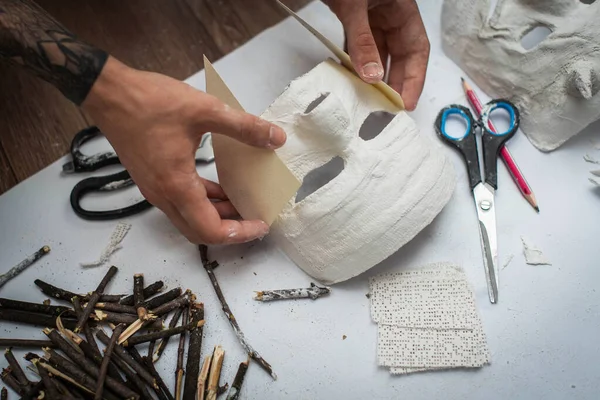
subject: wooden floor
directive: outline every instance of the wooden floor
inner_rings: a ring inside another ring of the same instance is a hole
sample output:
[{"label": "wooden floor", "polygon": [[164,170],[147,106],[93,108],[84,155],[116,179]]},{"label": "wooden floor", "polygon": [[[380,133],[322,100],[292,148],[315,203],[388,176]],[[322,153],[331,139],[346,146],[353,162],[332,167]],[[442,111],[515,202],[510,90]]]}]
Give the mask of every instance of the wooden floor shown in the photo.
[{"label": "wooden floor", "polygon": [[[83,39],[103,49],[132,67],[162,73],[182,80],[203,68],[203,53],[215,61],[287,16],[272,0],[38,0],[40,5],[64,25]],[[50,85],[0,61],[0,194],[53,162],[67,153],[71,139],[75,133],[89,124],[84,114]],[[311,0],[285,0],[286,4],[296,11]]]}]

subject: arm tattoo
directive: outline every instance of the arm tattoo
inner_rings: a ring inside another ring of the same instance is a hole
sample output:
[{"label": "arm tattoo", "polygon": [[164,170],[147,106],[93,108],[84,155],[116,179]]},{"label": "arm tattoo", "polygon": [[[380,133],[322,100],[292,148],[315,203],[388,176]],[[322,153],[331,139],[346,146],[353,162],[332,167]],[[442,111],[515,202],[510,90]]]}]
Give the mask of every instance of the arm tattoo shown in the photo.
[{"label": "arm tattoo", "polygon": [[80,40],[31,0],[0,0],[0,59],[7,59],[12,62],[20,65],[57,87],[68,99],[79,106],[84,100],[101,71],[108,57],[107,53]]}]

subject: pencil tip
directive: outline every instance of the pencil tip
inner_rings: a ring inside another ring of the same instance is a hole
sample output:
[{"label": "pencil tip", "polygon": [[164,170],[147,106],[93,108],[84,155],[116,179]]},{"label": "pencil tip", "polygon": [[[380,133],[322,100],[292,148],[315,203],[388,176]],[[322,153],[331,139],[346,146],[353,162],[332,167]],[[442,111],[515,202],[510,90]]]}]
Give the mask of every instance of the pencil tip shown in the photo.
[{"label": "pencil tip", "polygon": [[461,79],[461,83],[462,81],[464,84],[465,80],[462,76],[460,79]]},{"label": "pencil tip", "polygon": [[540,211],[540,210],[538,206],[535,206],[535,210],[537,211],[538,214]]}]

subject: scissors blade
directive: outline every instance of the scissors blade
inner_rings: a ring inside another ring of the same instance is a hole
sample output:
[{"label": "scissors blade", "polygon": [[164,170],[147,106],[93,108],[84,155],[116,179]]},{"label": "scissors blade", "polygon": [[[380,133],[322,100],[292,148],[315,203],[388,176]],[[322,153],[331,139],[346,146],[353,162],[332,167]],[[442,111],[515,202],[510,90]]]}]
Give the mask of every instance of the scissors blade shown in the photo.
[{"label": "scissors blade", "polygon": [[494,198],[494,191],[481,182],[473,190],[479,222],[479,230],[485,271],[489,297],[491,303],[495,304],[498,300],[498,273],[496,224],[496,220]]}]

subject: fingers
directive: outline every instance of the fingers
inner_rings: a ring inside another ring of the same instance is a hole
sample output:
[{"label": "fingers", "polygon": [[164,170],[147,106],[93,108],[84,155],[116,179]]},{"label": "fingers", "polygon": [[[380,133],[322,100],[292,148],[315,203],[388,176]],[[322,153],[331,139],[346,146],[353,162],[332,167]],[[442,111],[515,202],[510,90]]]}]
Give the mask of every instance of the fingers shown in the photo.
[{"label": "fingers", "polygon": [[386,41],[386,35],[384,31],[380,29],[373,29],[373,36],[378,50],[379,56],[383,66],[384,70],[384,76],[385,74],[385,70],[387,67],[387,63],[389,54],[388,53],[388,49]]},{"label": "fingers", "polygon": [[270,149],[275,149],[280,147],[286,142],[286,134],[281,128],[267,121],[242,111],[232,109],[224,104],[216,98],[210,95],[204,94],[203,101],[198,104],[199,108],[195,114],[196,120],[196,129],[198,133],[213,132],[225,135],[252,146]]},{"label": "fingers", "polygon": [[381,81],[384,75],[384,69],[378,48],[369,24],[367,0],[357,0],[352,2],[340,1],[331,2],[330,6],[332,10],[338,17],[344,27],[348,44],[348,50],[354,67],[356,71],[363,80],[368,83],[375,83]]}]

